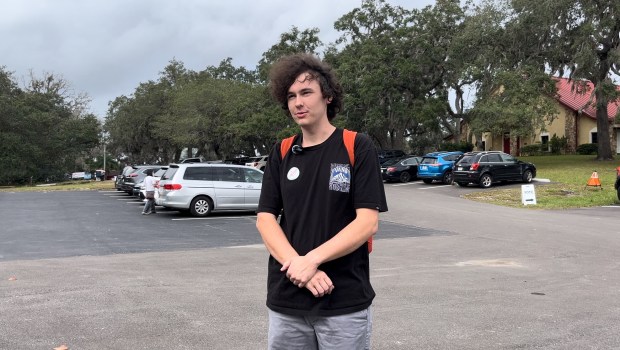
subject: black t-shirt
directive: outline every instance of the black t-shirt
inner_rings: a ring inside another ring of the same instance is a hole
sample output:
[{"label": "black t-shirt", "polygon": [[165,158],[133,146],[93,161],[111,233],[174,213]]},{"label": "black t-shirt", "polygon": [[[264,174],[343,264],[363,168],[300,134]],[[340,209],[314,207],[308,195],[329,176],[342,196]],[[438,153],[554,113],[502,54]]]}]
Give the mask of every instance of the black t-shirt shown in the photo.
[{"label": "black t-shirt", "polygon": [[[282,161],[279,142],[271,151],[264,175],[258,212],[267,212],[278,216],[282,213],[280,224],[289,241],[298,254],[304,255],[336,235],[356,217],[355,208],[369,208],[387,212],[387,205],[376,150],[370,139],[361,133],[357,135],[354,146],[355,164],[351,167],[348,154],[343,141],[343,129],[338,129],[322,144],[306,148],[294,155],[290,149]],[[331,279],[335,287],[332,294],[316,298],[309,290],[295,286],[280,269],[282,265],[270,255],[268,267],[268,285],[267,306],[274,311],[294,315],[311,315],[328,316],[345,314],[363,310],[370,305],[375,295],[369,279],[369,259],[368,246],[364,244],[352,253],[319,266]],[[297,136],[295,143],[301,145],[301,136]]]}]

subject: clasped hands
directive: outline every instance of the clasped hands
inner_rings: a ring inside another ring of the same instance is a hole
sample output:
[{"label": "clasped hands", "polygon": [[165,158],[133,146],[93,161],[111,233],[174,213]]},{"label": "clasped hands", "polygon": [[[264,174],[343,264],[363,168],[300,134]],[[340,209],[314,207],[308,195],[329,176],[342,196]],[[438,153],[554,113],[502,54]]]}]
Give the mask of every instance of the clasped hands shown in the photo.
[{"label": "clasped hands", "polygon": [[306,287],[315,297],[321,297],[332,292],[335,287],[327,274],[321,270],[318,270],[318,265],[313,260],[306,256],[297,256],[284,263],[281,269],[282,272],[286,271],[286,276],[292,283],[300,288]]}]

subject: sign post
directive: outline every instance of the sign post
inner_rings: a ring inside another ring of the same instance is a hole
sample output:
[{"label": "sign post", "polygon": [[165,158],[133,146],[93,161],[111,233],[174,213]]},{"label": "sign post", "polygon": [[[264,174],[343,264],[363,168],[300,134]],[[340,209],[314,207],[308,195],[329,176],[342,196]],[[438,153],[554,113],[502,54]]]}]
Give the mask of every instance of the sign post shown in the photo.
[{"label": "sign post", "polygon": [[522,201],[523,205],[526,205],[531,204],[536,205],[536,198],[534,185],[530,184],[526,185],[521,185],[522,189],[521,193],[522,197]]}]

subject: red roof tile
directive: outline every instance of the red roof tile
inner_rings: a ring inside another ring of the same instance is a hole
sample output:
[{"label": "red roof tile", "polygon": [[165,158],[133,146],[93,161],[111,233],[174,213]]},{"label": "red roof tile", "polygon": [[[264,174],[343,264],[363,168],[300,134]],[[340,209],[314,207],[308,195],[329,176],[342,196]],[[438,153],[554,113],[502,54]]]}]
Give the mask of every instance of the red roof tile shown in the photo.
[{"label": "red roof tile", "polygon": [[[573,91],[572,84],[573,82],[566,78],[556,78],[557,82],[557,99],[567,107],[575,111],[579,111],[593,119],[596,119],[596,110],[593,106],[596,100],[594,97],[592,103],[588,104],[589,100],[595,86],[591,82],[587,82],[585,94],[577,91],[577,86]],[[613,120],[620,107],[620,100],[612,103],[608,104],[607,111],[609,120]],[[620,90],[620,85],[616,88]]]}]

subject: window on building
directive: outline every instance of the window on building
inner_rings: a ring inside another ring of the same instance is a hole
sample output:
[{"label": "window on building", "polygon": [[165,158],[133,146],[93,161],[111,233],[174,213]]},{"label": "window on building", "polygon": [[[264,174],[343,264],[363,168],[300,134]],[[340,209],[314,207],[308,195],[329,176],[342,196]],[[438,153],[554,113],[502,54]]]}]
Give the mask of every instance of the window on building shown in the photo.
[{"label": "window on building", "polygon": [[591,135],[591,143],[598,143],[597,136],[597,132],[592,132]]},{"label": "window on building", "polygon": [[549,137],[548,135],[542,135],[541,138],[541,149],[549,151],[550,150]]}]

